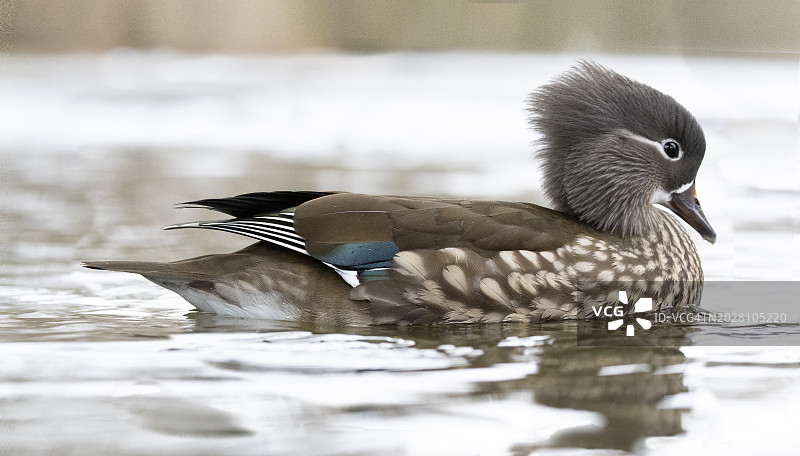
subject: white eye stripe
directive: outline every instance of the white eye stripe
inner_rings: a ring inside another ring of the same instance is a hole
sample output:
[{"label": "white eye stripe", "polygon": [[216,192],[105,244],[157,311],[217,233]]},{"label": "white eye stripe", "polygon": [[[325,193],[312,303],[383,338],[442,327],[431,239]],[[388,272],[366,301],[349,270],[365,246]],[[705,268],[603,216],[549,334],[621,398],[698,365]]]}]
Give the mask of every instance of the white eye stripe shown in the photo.
[{"label": "white eye stripe", "polygon": [[[662,156],[670,161],[676,161],[682,158],[684,153],[683,149],[678,141],[670,138],[665,139],[661,142],[654,141],[626,130],[623,130],[623,134],[627,137],[642,143],[650,145],[658,149]],[[664,150],[664,144],[669,142],[673,142],[678,145],[679,151],[678,156],[674,158],[668,156]]]}]

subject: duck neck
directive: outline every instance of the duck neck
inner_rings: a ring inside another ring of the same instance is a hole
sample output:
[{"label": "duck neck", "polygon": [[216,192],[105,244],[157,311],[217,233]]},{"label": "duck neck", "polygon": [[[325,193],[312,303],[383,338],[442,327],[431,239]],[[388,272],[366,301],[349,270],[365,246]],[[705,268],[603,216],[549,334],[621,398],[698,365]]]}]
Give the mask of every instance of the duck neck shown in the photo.
[{"label": "duck neck", "polygon": [[648,200],[639,197],[635,194],[625,194],[615,199],[611,205],[598,206],[592,205],[574,208],[562,204],[559,209],[574,216],[583,222],[591,225],[600,231],[610,233],[624,238],[637,237],[643,237],[650,233],[658,230],[665,214]]}]

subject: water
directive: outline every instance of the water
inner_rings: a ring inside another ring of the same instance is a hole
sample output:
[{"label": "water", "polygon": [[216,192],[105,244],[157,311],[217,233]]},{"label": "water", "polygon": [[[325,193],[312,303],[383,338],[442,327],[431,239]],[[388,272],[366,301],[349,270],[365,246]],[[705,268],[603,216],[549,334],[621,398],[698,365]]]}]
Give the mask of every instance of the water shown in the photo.
[{"label": "water", "polygon": [[[459,326],[428,328],[326,328],[279,322],[225,318],[197,312],[179,298],[137,276],[80,269],[81,259],[171,260],[242,248],[248,241],[225,233],[186,230],[162,232],[160,226],[207,217],[208,212],[171,209],[175,202],[268,189],[334,189],[381,193],[450,194],[542,202],[535,165],[530,162],[522,99],[528,91],[568,65],[574,56],[444,54],[434,55],[235,57],[120,51],[100,56],[18,57],[0,93],[3,150],[2,269],[0,273],[0,454],[26,454],[513,455],[544,454],[793,454],[800,398],[800,349],[792,346],[745,346],[748,338],[800,333],[796,325],[758,325],[744,331],[734,325],[655,326],[646,334],[658,347],[577,347],[576,324]],[[788,280],[797,279],[797,62],[788,60],[597,56],[600,61],[668,91],[694,111],[707,131],[709,150],[698,180],[699,197],[720,238],[715,246],[699,245],[709,280]],[[760,78],[774,82],[755,89],[748,82]],[[668,76],[651,68],[672,68]]]}]

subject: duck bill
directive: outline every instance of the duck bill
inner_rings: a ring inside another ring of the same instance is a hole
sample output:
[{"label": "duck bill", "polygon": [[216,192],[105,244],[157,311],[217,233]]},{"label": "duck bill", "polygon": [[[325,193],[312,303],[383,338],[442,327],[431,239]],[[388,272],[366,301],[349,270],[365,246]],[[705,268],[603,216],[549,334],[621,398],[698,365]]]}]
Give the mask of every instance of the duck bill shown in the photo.
[{"label": "duck bill", "polygon": [[700,234],[703,239],[713,244],[716,240],[716,233],[705,216],[696,195],[694,182],[688,189],[681,193],[672,193],[666,206],[686,222]]}]

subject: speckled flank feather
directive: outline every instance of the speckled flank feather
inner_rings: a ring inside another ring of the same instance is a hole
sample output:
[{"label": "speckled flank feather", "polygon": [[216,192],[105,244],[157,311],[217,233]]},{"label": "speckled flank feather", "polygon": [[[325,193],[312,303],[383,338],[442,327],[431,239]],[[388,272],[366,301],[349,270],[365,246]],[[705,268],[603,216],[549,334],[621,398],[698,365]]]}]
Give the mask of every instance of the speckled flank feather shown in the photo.
[{"label": "speckled flank feather", "polygon": [[538,322],[590,316],[590,306],[617,305],[619,289],[626,290],[632,302],[643,296],[653,297],[656,308],[699,303],[703,278],[699,260],[692,241],[677,220],[661,212],[661,222],[665,229],[646,238],[618,239],[609,240],[586,234],[555,250],[538,252],[529,250],[502,251],[490,256],[482,256],[472,250],[454,247],[436,250],[428,249],[400,252],[394,261],[389,280],[369,282],[359,286],[351,292],[351,299],[368,300],[375,324],[488,323],[506,321]]}]

